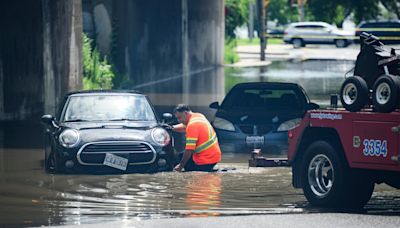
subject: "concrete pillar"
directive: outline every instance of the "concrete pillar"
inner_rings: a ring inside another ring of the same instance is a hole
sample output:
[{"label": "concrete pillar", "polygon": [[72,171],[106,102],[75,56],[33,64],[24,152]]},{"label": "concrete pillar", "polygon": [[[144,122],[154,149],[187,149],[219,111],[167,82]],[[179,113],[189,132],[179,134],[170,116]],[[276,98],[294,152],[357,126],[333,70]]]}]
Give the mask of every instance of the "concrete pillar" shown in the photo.
[{"label": "concrete pillar", "polygon": [[0,55],[0,116],[4,115],[4,97],[3,93],[4,89],[4,79],[3,75],[2,60]]},{"label": "concrete pillar", "polygon": [[68,90],[71,91],[83,88],[82,87],[83,62],[82,57],[82,38],[83,29],[82,12],[82,4],[81,0],[73,0],[70,18],[71,22],[71,30],[69,42],[69,48],[70,52],[69,59],[69,77]]},{"label": "concrete pillar", "polygon": [[181,0],[182,7],[181,10],[181,23],[182,55],[182,60],[183,92],[182,94],[183,98],[182,97],[183,103],[189,104],[189,92],[190,94],[189,87],[190,64],[189,59],[189,49],[188,44],[189,46],[188,35],[188,1],[186,0]]},{"label": "concrete pillar", "polygon": [[112,32],[112,22],[111,17],[104,3],[99,3],[94,6],[93,13],[96,35],[96,42],[101,53],[107,55],[109,55],[110,51]]},{"label": "concrete pillar", "polygon": [[54,72],[53,65],[53,59],[51,51],[52,44],[51,33],[50,4],[49,0],[44,0],[43,3],[43,11],[42,9],[43,15],[43,62],[44,68],[43,79],[44,109],[44,113],[49,114],[55,115],[56,111],[56,92]]},{"label": "concrete pillar", "polygon": [[42,0],[43,30],[43,71],[43,89],[44,103],[43,108],[45,113],[55,114],[59,104],[66,93],[70,91],[79,90],[82,88],[82,33],[83,29],[82,20],[82,5],[81,0],[72,0],[68,1],[56,0]]}]

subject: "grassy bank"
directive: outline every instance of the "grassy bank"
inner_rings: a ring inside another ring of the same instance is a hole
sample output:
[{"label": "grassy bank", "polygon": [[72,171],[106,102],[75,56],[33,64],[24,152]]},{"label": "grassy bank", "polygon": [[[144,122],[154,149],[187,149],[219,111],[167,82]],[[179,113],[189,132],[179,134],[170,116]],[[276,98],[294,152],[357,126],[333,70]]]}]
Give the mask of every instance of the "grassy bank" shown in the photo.
[{"label": "grassy bank", "polygon": [[[254,38],[252,39],[237,39],[236,41],[238,46],[253,45],[259,45],[260,43],[260,42],[259,38]],[[274,38],[269,38],[271,39],[267,39],[267,44],[282,44],[284,43],[282,39]]]}]

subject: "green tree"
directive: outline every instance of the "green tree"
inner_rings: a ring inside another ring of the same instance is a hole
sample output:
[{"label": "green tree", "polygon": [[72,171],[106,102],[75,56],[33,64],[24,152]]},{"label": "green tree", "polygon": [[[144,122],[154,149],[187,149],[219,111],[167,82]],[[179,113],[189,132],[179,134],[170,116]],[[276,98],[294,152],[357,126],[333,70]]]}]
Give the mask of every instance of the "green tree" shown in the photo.
[{"label": "green tree", "polygon": [[308,0],[307,3],[306,7],[307,11],[307,15],[309,16],[310,20],[319,21],[323,21],[332,24],[336,24],[337,26],[341,26],[345,18],[351,12],[347,12],[345,7],[345,3],[341,0],[326,0],[322,2],[321,0]]},{"label": "green tree", "polygon": [[268,10],[268,19],[272,21],[277,20],[279,24],[283,25],[294,21],[297,21],[298,15],[298,13],[296,9],[288,4],[288,0],[271,0],[269,1]]},{"label": "green tree", "polygon": [[236,37],[235,36],[234,32],[236,28],[237,27],[241,26],[247,22],[249,13],[249,2],[255,0],[225,0],[225,35],[228,39],[232,39]]},{"label": "green tree", "polygon": [[84,89],[111,89],[113,86],[112,80],[115,75],[110,64],[108,62],[107,57],[101,58],[98,49],[92,45],[93,41],[85,34],[83,34],[83,85]]},{"label": "green tree", "polygon": [[397,17],[397,19],[400,19],[400,1],[396,0],[380,0],[380,1],[385,8],[389,11],[394,13]]},{"label": "green tree", "polygon": [[307,8],[308,12],[313,20],[320,20],[325,21],[329,23],[335,23],[338,25],[340,25],[346,17],[353,13],[355,22],[358,23],[364,20],[368,20],[375,19],[382,15],[380,4],[388,11],[393,13],[400,20],[400,2],[397,0],[362,0],[364,1],[356,0],[307,0]]}]

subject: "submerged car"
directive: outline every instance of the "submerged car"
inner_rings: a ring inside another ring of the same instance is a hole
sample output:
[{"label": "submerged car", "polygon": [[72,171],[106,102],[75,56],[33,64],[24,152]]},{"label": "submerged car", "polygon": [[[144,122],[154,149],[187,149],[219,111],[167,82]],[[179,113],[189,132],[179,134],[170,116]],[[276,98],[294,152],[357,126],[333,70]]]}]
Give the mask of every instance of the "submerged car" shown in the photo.
[{"label": "submerged car", "polygon": [[67,95],[56,117],[49,115],[42,116],[42,121],[46,126],[44,167],[47,172],[64,173],[78,172],[113,173],[136,172],[153,172],[165,170],[172,170],[176,157],[172,145],[173,141],[170,132],[163,128],[162,122],[158,119],[148,97],[135,91],[85,91],[71,93]]},{"label": "submerged car", "polygon": [[222,152],[243,152],[248,153],[255,149],[261,149],[263,154],[267,154],[277,156],[286,154],[288,145],[288,135],[287,131],[297,126],[307,110],[319,108],[318,105],[310,102],[303,89],[299,85],[292,83],[256,82],[252,83],[242,83],[235,85],[228,93],[220,106],[217,101],[210,104],[210,108],[218,109],[212,124],[217,134],[219,142]]},{"label": "submerged car", "polygon": [[337,48],[342,48],[346,47],[353,42],[352,41],[354,34],[352,31],[341,30],[336,27],[324,22],[299,22],[295,23],[291,23],[284,32],[284,42],[292,44],[296,48],[304,47],[307,44],[334,44]]}]

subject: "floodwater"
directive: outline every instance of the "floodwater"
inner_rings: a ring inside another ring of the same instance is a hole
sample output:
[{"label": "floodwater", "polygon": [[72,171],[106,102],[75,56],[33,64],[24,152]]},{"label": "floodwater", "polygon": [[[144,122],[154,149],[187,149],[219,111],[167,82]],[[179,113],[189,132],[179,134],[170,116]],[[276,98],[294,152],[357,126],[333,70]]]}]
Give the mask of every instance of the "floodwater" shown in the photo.
[{"label": "floodwater", "polygon": [[[303,213],[326,212],[325,210],[309,207],[301,189],[294,189],[291,184],[291,169],[286,167],[270,168],[248,168],[249,154],[223,154],[223,161],[218,165],[221,171],[214,173],[205,173],[199,172],[185,173],[167,172],[151,174],[103,175],[58,175],[46,174],[43,170],[43,151],[40,147],[41,141],[36,127],[31,127],[29,131],[14,132],[11,125],[0,129],[0,227],[11,227],[53,225],[68,225],[98,223],[136,219],[152,219],[176,217],[225,216],[238,215],[282,213]],[[183,102],[191,104],[194,110],[204,112],[211,119],[214,111],[208,108],[208,104],[214,101],[221,101],[228,90],[236,83],[250,81],[280,81],[300,83],[313,101],[324,106],[328,105],[330,94],[337,93],[346,72],[355,64],[350,61],[307,61],[305,62],[277,62],[267,67],[235,69],[229,68],[196,72],[189,78],[172,77],[170,81],[137,86],[148,95],[159,113],[171,111],[175,104]],[[382,184],[376,186],[373,196],[362,213],[400,216],[400,191]]]}]

